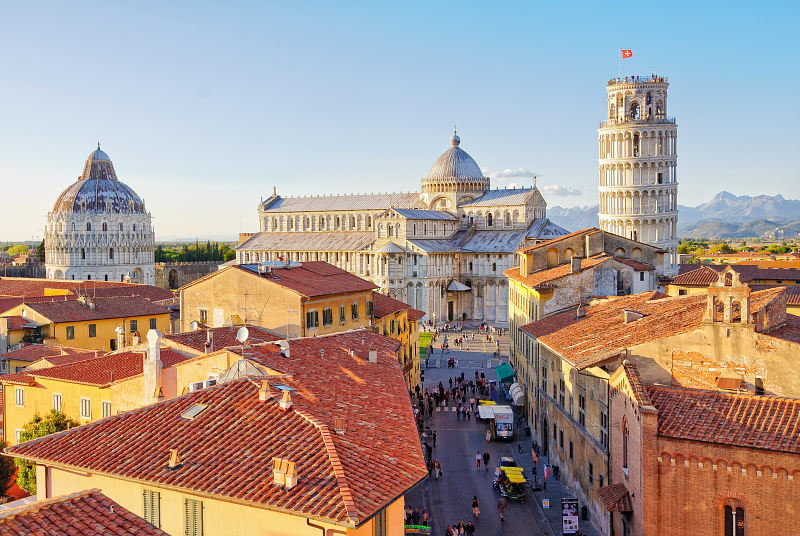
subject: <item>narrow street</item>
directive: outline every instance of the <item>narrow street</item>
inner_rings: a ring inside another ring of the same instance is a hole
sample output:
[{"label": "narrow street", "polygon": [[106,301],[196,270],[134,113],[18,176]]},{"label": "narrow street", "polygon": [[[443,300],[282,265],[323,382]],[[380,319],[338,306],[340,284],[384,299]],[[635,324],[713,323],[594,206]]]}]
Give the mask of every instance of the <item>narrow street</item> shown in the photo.
[{"label": "narrow street", "polygon": [[[476,526],[476,535],[547,535],[552,534],[532,493],[528,490],[525,503],[509,502],[504,523],[500,519],[496,506],[500,494],[492,488],[495,467],[500,456],[511,456],[518,447],[518,442],[485,442],[486,422],[476,422],[474,415],[469,421],[459,420],[452,408],[441,408],[433,413],[433,420],[425,418],[425,427],[436,431],[437,441],[431,457],[442,465],[442,477],[438,480],[430,479],[406,496],[406,504],[420,511],[426,508],[431,516],[432,535],[444,535],[447,526],[470,521]],[[466,379],[474,379],[476,370],[491,380],[497,380],[494,369],[484,368],[491,355],[492,345],[481,341],[480,345],[472,341],[470,352],[454,350],[441,356],[438,346],[442,339],[441,335],[434,345],[434,359],[441,359],[443,368],[426,368],[424,387],[431,389],[441,381],[445,388],[449,387],[449,377],[454,379],[463,372]],[[482,467],[476,471],[475,457],[477,452],[483,453],[488,450],[491,456],[488,472]],[[479,519],[473,519],[471,504],[473,496],[478,496],[481,512]],[[458,359],[460,368],[446,368],[446,360],[449,356]],[[463,368],[466,363],[472,368]]]}]

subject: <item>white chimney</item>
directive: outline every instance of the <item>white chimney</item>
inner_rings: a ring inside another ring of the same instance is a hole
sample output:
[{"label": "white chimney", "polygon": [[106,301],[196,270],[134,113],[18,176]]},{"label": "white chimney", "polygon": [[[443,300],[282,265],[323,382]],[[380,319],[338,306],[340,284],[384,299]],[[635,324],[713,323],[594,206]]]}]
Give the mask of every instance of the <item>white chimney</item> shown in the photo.
[{"label": "white chimney", "polygon": [[161,333],[157,330],[150,329],[146,336],[148,343],[146,358],[143,365],[144,389],[144,404],[148,405],[158,401],[163,387],[162,383],[163,379],[162,374],[163,364],[160,358],[160,349]]},{"label": "white chimney", "polygon": [[369,357],[368,359],[370,363],[377,363],[377,350],[371,349],[369,351]]},{"label": "white chimney", "polygon": [[268,381],[263,380],[259,389],[259,401],[263,402],[271,399],[275,396],[272,392]]},{"label": "white chimney", "polygon": [[630,310],[623,310],[623,324],[627,324],[643,318],[644,315],[638,312]]},{"label": "white chimney", "polygon": [[289,410],[292,406],[291,394],[289,390],[284,390],[282,397],[279,403],[280,407],[284,410]]}]

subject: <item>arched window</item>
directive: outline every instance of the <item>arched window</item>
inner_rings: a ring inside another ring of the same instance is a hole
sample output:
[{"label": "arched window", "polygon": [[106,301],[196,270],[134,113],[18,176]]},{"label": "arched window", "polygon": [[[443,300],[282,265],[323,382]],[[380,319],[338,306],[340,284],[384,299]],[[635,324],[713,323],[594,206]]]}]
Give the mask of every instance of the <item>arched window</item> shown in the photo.
[{"label": "arched window", "polygon": [[393,227],[390,223],[387,227],[388,227],[388,237],[393,237]]},{"label": "arched window", "polygon": [[469,264],[469,271],[472,272],[473,270],[473,262],[470,261]]},{"label": "arched window", "polygon": [[76,227],[75,222],[72,222],[71,226],[71,230],[74,231],[76,230]]},{"label": "arched window", "polygon": [[104,222],[102,224],[102,231],[106,232],[107,230],[107,224],[108,223]]},{"label": "arched window", "polygon": [[250,261],[250,257],[249,253],[245,253],[245,262],[249,262]]},{"label": "arched window", "polygon": [[721,301],[714,301],[714,315],[713,322],[724,322],[724,303]]},{"label": "arched window", "polygon": [[736,323],[741,322],[741,303],[737,301],[734,301],[731,306],[731,322]]},{"label": "arched window", "polygon": [[86,230],[89,231],[91,231],[91,223],[89,222],[87,222],[86,226]]},{"label": "arched window", "polygon": [[119,223],[119,231],[122,232],[124,230],[123,223]]},{"label": "arched window", "polygon": [[746,522],[746,518],[745,509],[741,506],[733,505],[729,503],[723,506],[723,536],[745,536]]},{"label": "arched window", "polygon": [[732,274],[729,272],[725,274],[724,286],[730,287],[731,285],[732,287]]},{"label": "arched window", "polygon": [[133,224],[133,227],[132,229],[135,233],[136,229],[136,224]]},{"label": "arched window", "polygon": [[350,227],[351,229],[355,229],[356,225],[356,220],[355,216],[351,216],[350,221]]},{"label": "arched window", "polygon": [[81,248],[81,259],[84,260],[85,260],[85,248]]},{"label": "arched window", "polygon": [[492,264],[492,271],[496,271],[496,264],[494,261]]},{"label": "arched window", "polygon": [[491,227],[493,224],[493,217],[491,213],[490,212],[487,216],[487,225]]},{"label": "arched window", "polygon": [[638,101],[634,101],[631,103],[630,112],[630,119],[635,120],[641,119],[640,118],[640,107]]},{"label": "arched window", "polygon": [[505,214],[505,226],[510,227],[511,225],[511,214],[507,212]]},{"label": "arched window", "polygon": [[109,259],[112,260],[114,259],[114,250],[115,249],[111,248],[109,250]]},{"label": "arched window", "polygon": [[629,440],[629,432],[627,419],[623,419],[622,428],[622,442],[623,452],[622,467],[627,473],[628,467],[628,462]]}]

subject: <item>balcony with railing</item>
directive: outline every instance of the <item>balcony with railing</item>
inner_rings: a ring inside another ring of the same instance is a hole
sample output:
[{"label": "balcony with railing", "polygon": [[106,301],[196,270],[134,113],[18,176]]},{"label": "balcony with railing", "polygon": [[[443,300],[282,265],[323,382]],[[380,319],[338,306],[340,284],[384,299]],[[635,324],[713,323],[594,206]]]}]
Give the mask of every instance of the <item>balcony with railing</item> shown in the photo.
[{"label": "balcony with railing", "polygon": [[668,77],[652,74],[650,75],[633,75],[620,78],[613,78],[609,80],[608,85],[610,86],[640,83],[668,83]]},{"label": "balcony with railing", "polygon": [[646,118],[635,119],[628,116],[629,117],[615,118],[606,120],[600,122],[600,128],[604,128],[614,126],[639,126],[662,125],[673,125],[677,122],[675,117],[657,116],[653,116]]}]

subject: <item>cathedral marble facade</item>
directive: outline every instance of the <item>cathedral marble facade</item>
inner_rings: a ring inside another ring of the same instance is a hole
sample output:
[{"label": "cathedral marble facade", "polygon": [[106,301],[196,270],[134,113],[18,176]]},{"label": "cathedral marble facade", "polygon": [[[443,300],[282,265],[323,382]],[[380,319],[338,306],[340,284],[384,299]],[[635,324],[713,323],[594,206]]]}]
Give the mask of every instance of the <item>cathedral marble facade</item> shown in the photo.
[{"label": "cathedral marble facade", "polygon": [[546,203],[538,188],[491,189],[490,179],[484,176],[476,162],[460,146],[459,136],[453,135],[450,148],[438,158],[421,184],[421,192],[411,193],[321,196],[285,198],[275,192],[258,206],[260,232],[242,236],[237,251],[237,263],[319,260],[328,262],[375,283],[380,291],[426,312],[425,320],[482,320],[502,324],[507,323],[508,287],[503,271],[516,265],[515,251],[521,247],[563,235],[568,232],[546,219]]}]

